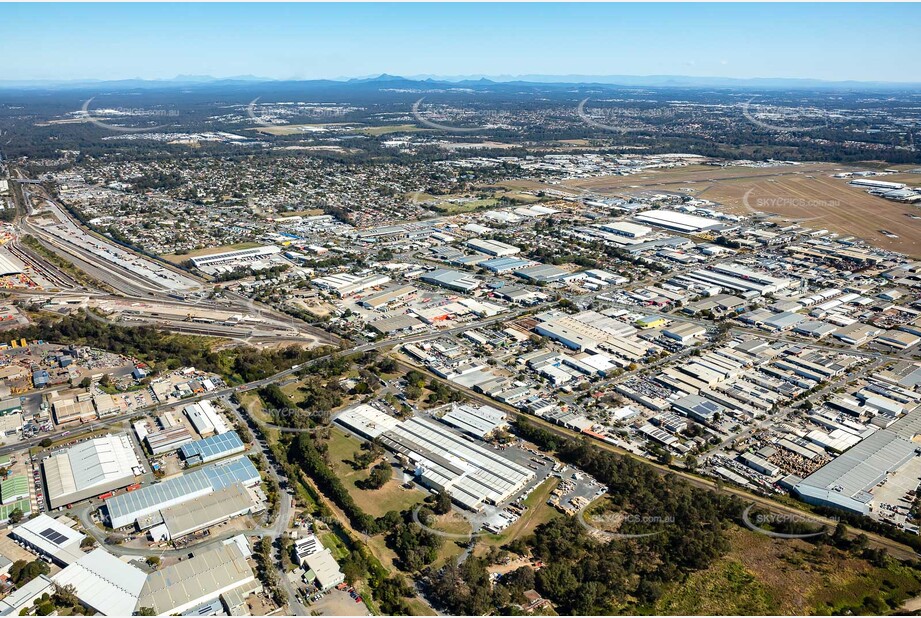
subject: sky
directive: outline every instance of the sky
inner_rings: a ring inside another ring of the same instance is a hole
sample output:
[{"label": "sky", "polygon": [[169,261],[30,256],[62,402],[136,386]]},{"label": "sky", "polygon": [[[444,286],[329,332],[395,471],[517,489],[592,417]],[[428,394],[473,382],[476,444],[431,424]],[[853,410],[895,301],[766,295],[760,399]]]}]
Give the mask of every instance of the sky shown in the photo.
[{"label": "sky", "polygon": [[180,75],[224,77],[248,75],[277,79],[364,77],[385,73],[404,76],[431,75],[671,75],[744,78],[761,77],[873,81],[921,82],[921,35],[921,4],[484,4],[1,4],[0,80],[167,79]]}]

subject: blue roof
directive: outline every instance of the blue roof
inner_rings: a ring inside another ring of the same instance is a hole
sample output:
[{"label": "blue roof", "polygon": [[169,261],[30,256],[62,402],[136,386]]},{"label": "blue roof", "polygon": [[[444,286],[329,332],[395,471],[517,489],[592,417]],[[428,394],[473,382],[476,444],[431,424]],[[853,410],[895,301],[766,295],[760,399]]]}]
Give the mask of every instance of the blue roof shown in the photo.
[{"label": "blue roof", "polygon": [[207,438],[183,445],[180,449],[180,454],[182,458],[187,460],[199,456],[204,463],[236,452],[240,452],[245,448],[243,443],[237,432],[232,431],[225,433],[211,436]]}]

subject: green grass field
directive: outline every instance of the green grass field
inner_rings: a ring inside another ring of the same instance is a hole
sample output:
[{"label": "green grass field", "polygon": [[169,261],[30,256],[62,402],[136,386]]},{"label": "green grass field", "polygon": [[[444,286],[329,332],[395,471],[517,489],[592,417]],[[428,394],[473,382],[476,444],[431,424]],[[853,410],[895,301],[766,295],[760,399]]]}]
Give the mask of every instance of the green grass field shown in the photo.
[{"label": "green grass field", "polygon": [[360,450],[362,441],[345,433],[337,427],[333,427],[330,432],[330,439],[328,443],[329,458],[333,468],[360,508],[374,517],[379,517],[392,510],[401,511],[408,509],[422,502],[427,495],[419,489],[404,489],[397,480],[393,479],[379,490],[363,490],[355,486],[355,481],[367,478],[370,473],[366,470],[354,470],[347,462],[351,460],[355,452]]}]

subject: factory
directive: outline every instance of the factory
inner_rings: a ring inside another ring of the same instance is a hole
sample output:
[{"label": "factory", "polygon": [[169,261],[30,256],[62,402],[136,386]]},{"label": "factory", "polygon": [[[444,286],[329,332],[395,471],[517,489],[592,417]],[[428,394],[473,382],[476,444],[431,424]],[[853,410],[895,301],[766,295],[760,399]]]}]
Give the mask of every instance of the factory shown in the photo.
[{"label": "factory", "polygon": [[[404,421],[400,421],[368,405],[361,405],[346,410],[335,419],[340,425],[368,439],[377,439],[388,449],[398,454],[406,466],[413,469],[418,480],[424,485],[433,489],[446,491],[458,505],[472,511],[480,511],[486,503],[496,505],[513,498],[534,476],[533,471],[481,446],[476,442],[431,419],[416,417]],[[479,413],[457,411],[455,418],[462,419]],[[487,410],[484,417],[499,421]]]},{"label": "factory", "polygon": [[415,287],[408,285],[393,286],[376,293],[367,296],[362,299],[359,304],[364,307],[376,311],[382,311],[386,309],[390,306],[407,300],[414,295],[417,291]]},{"label": "factory", "polygon": [[475,407],[471,405],[452,403],[451,410],[440,419],[444,423],[461,431],[480,439],[486,439],[500,430],[508,428],[508,422],[505,414],[501,411],[490,406]]},{"label": "factory", "polygon": [[136,477],[143,472],[142,466],[127,434],[116,434],[92,439],[72,446],[62,453],[50,456],[42,461],[41,465],[48,498],[51,508],[55,508],[109,492],[133,484]]},{"label": "factory", "polygon": [[368,289],[381,286],[391,282],[391,277],[384,275],[376,275],[374,274],[362,277],[348,273],[342,273],[313,279],[310,284],[319,289],[336,294],[341,298],[348,297]]},{"label": "factory", "polygon": [[471,275],[454,270],[442,269],[438,269],[421,275],[421,280],[427,283],[455,291],[470,292],[477,288],[480,284],[480,280]]},{"label": "factory", "polygon": [[228,433],[230,429],[224,420],[208,399],[185,407],[184,412],[189,419],[196,431],[203,437]]},{"label": "factory", "polygon": [[[149,535],[153,541],[173,541],[237,517],[264,510],[260,500],[246,487],[241,483],[234,483],[211,493],[159,510],[159,520],[163,522],[149,528]],[[148,518],[147,521],[156,521],[156,518]]]},{"label": "factory", "polygon": [[871,491],[891,474],[895,473],[916,455],[918,446],[895,432],[883,429],[873,433],[795,485],[793,491],[800,499],[809,504],[837,508],[863,515],[869,514],[873,497]]},{"label": "factory", "polygon": [[226,457],[244,452],[245,446],[236,430],[226,433],[214,435],[204,439],[185,444],[180,449],[180,456],[185,461],[187,466],[209,463]]},{"label": "factory", "polygon": [[144,530],[160,523],[160,510],[202,497],[239,482],[246,487],[256,486],[262,481],[259,472],[247,457],[238,457],[233,459],[221,462],[132,491],[107,498],[105,504],[111,527],[116,529],[136,524]]},{"label": "factory", "polygon": [[144,440],[153,455],[158,455],[176,450],[182,446],[194,440],[193,436],[186,427],[179,425],[144,435]]},{"label": "factory", "polygon": [[148,608],[152,610],[152,615],[163,616],[182,614],[211,601],[223,600],[225,604],[229,604],[225,596],[247,596],[261,587],[248,564],[244,553],[236,542],[231,541],[195,554],[189,558],[155,571],[147,576],[137,602],[137,608]]},{"label": "factory", "polygon": [[694,233],[711,230],[722,227],[723,224],[715,220],[670,210],[651,210],[638,214],[634,218],[638,221],[654,226],[682,233]]},{"label": "factory", "polygon": [[651,233],[652,228],[624,221],[616,221],[609,223],[598,225],[600,229],[610,233],[629,238],[640,238]]},{"label": "factory", "polygon": [[276,255],[281,251],[279,247],[272,245],[231,251],[190,258],[195,267],[200,269],[258,261]]},{"label": "factory", "polygon": [[54,584],[61,587],[72,586],[74,591],[80,602],[99,614],[107,616],[133,616],[140,595],[148,575],[138,568],[123,561],[99,547],[80,558],[52,577]]},{"label": "factory", "polygon": [[11,536],[14,540],[34,553],[42,557],[51,563],[64,567],[75,562],[84,556],[80,546],[86,535],[76,531],[68,525],[43,513],[24,522],[12,529]]},{"label": "factory", "polygon": [[504,243],[497,241],[485,239],[474,238],[466,241],[466,246],[476,251],[495,257],[505,257],[515,255],[520,252],[520,248]]}]

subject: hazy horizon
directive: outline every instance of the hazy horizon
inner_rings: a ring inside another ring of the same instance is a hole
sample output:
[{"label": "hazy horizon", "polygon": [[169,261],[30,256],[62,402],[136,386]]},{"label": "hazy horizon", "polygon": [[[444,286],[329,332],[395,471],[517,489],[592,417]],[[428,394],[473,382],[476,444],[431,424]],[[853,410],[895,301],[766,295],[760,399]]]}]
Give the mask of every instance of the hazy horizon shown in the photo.
[{"label": "hazy horizon", "polygon": [[921,39],[913,29],[921,20],[921,6],[914,4],[468,4],[214,4],[115,4],[0,4],[0,18],[8,25],[3,44],[7,62],[0,72],[0,81],[167,80],[180,75],[230,77],[250,75],[271,80],[339,79],[387,74],[406,76],[453,76],[673,76],[721,79],[774,79],[910,83],[921,82],[921,66],[907,60],[921,56]]}]

